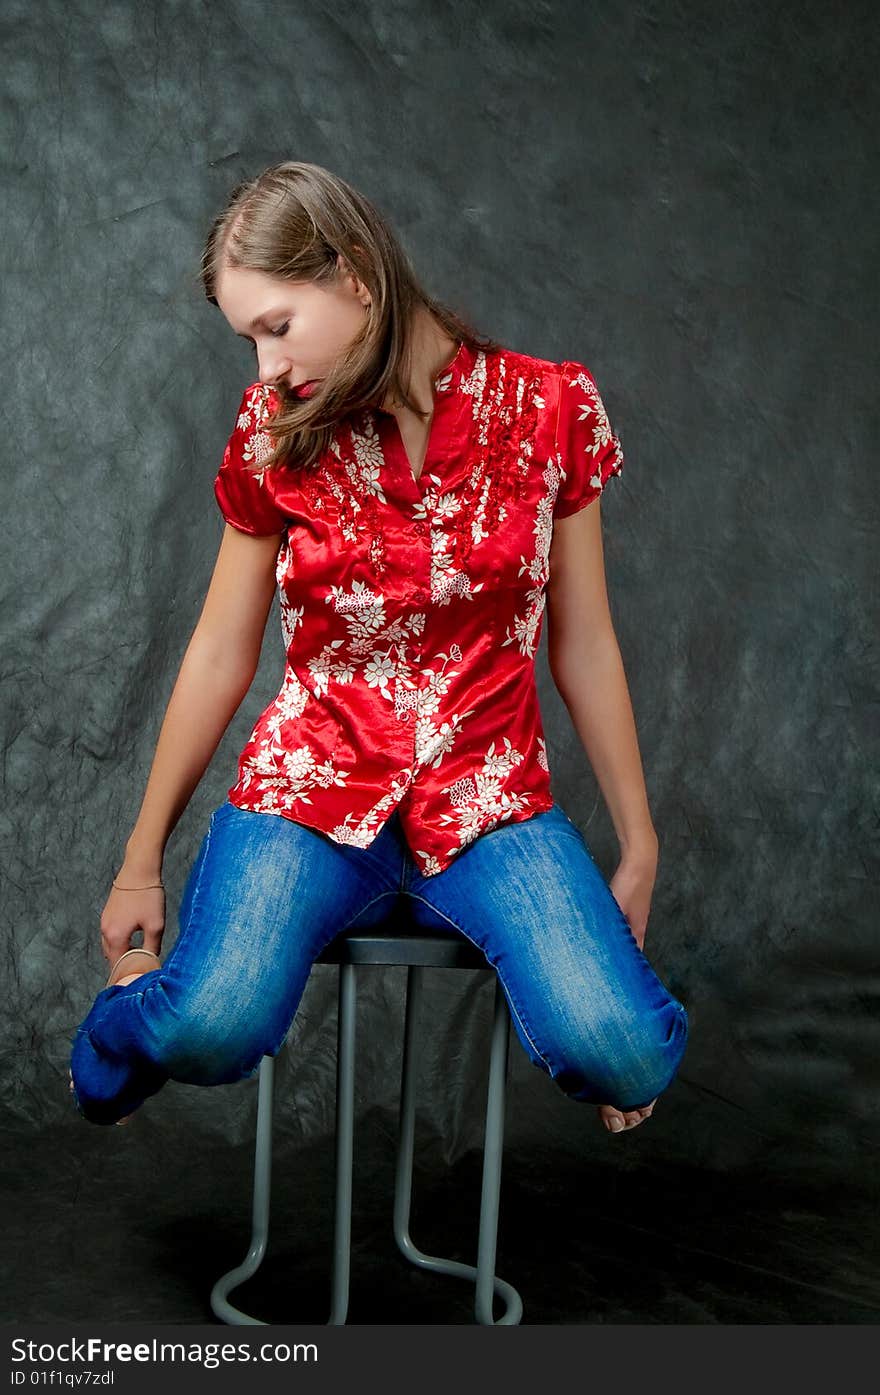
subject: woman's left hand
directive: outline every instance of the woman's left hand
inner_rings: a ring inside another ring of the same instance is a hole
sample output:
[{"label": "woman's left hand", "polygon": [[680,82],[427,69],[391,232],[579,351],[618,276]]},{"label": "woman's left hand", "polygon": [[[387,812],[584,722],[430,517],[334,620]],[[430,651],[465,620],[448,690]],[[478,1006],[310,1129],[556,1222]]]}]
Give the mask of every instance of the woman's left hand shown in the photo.
[{"label": "woman's left hand", "polygon": [[657,868],[657,853],[647,849],[638,851],[633,850],[624,854],[616,871],[609,884],[610,888],[628,923],[639,948],[643,950]]}]

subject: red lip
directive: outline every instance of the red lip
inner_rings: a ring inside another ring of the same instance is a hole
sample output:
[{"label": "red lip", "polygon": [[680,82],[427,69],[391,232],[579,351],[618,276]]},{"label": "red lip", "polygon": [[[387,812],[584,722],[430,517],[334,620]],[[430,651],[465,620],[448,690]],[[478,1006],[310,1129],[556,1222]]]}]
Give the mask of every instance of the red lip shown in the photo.
[{"label": "red lip", "polygon": [[310,396],[321,380],[308,380],[295,386],[292,390],[295,394],[302,396]]}]

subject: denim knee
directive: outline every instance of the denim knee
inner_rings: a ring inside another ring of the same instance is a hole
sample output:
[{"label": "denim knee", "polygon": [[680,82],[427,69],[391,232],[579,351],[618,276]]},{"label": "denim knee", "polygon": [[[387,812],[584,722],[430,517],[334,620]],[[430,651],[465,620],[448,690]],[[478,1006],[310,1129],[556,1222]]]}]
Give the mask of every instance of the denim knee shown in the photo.
[{"label": "denim knee", "polygon": [[166,1029],[161,1040],[151,1053],[156,1064],[162,1068],[170,1078],[180,1082],[205,1086],[236,1082],[254,1076],[264,1055],[277,1053],[278,1043],[268,1038],[253,1021],[209,1018],[183,1011]]},{"label": "denim knee", "polygon": [[73,1102],[78,1113],[93,1124],[113,1125],[140,1106],[144,1100],[161,1089],[167,1078],[162,1070],[145,1061],[135,1063],[110,1056],[96,1045],[91,1031],[80,1025],[72,1039],[70,1068],[73,1085]]},{"label": "denim knee", "polygon": [[145,987],[117,986],[103,991],[78,1029],[87,1092],[99,1094],[108,1107],[117,1091],[126,1091],[138,1076],[203,1085],[230,1083],[253,1076],[265,1054],[276,1054],[289,1023],[277,1002],[262,1015],[241,1000],[233,1005],[182,985],[167,973],[144,975]]},{"label": "denim knee", "polygon": [[604,1024],[593,1022],[589,1033],[563,1049],[559,1066],[552,1071],[554,1081],[568,1097],[578,1102],[613,1105],[622,1111],[646,1106],[670,1085],[678,1069],[687,1044],[688,1020],[685,1005],[671,998],[663,1011],[640,1022],[637,1030],[621,1033],[614,1022]]},{"label": "denim knee", "polygon": [[237,1054],[234,1042],[225,1034],[202,1030],[198,1025],[182,1022],[172,1031],[166,1034],[152,1053],[154,1059],[167,1073],[170,1078],[182,1083],[209,1085],[226,1083],[242,1078],[241,1057]]}]

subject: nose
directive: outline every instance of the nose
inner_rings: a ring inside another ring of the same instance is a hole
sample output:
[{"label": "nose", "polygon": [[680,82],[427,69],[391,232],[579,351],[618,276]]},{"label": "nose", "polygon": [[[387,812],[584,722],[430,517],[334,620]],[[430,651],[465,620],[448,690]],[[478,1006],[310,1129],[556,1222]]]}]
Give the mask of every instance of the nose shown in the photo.
[{"label": "nose", "polygon": [[258,355],[258,368],[261,381],[275,385],[282,379],[289,375],[291,367],[289,360],[276,353],[261,351]]}]

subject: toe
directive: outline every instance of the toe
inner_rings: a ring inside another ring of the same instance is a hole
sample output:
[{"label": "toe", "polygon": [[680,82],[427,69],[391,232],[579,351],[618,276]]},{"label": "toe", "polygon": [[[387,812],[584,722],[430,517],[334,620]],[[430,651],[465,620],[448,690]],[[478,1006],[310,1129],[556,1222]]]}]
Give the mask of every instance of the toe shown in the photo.
[{"label": "toe", "polygon": [[617,1132],[622,1131],[625,1127],[625,1122],[622,1113],[613,1106],[609,1105],[603,1105],[599,1107],[599,1114],[607,1131],[612,1132]]},{"label": "toe", "polygon": [[649,1105],[635,1109],[622,1111],[611,1105],[602,1105],[598,1107],[599,1113],[606,1130],[615,1133],[627,1130],[637,1126],[650,1116],[656,1102],[654,1099]]}]

